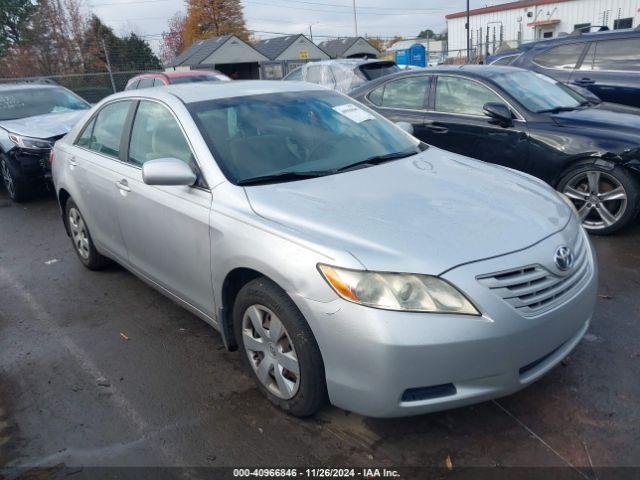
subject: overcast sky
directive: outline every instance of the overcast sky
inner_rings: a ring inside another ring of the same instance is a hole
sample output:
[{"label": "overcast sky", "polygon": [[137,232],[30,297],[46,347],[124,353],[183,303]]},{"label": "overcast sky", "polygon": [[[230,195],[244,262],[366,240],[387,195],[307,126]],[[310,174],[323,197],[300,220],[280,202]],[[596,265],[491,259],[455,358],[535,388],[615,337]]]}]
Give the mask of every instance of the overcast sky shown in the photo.
[{"label": "overcast sky", "polygon": [[[308,34],[311,24],[315,41],[321,41],[323,36],[351,36],[354,32],[352,0],[242,0],[248,29],[255,31],[254,35],[260,39],[275,36],[267,32]],[[445,14],[465,10],[466,0],[356,0],[358,33],[362,35],[389,37],[397,35],[413,37],[426,27],[438,32],[446,28]],[[167,29],[167,21],[176,11],[184,11],[186,2],[179,0],[86,0],[90,9],[97,14],[118,33],[123,34],[132,31],[145,36],[156,49],[161,33]],[[497,0],[489,1],[471,0],[471,9],[504,2]]]}]

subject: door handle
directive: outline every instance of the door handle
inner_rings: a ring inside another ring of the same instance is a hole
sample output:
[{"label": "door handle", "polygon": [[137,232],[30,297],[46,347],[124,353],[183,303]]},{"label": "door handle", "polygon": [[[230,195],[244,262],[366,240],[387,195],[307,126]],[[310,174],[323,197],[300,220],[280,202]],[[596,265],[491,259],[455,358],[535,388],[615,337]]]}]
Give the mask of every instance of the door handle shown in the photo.
[{"label": "door handle", "polygon": [[125,192],[129,192],[132,190],[131,189],[128,185],[128,183],[126,179],[123,179],[118,182],[116,182],[116,186],[122,191]]},{"label": "door handle", "polygon": [[74,156],[70,156],[68,159],[68,162],[70,167],[74,167],[77,166],[77,163]]},{"label": "door handle", "polygon": [[430,130],[434,133],[447,133],[449,129],[447,127],[431,124],[433,123],[426,123],[425,122],[424,127]]},{"label": "door handle", "polygon": [[583,78],[581,79],[577,79],[573,82],[576,84],[582,86],[591,85],[595,84],[595,81],[589,78]]}]

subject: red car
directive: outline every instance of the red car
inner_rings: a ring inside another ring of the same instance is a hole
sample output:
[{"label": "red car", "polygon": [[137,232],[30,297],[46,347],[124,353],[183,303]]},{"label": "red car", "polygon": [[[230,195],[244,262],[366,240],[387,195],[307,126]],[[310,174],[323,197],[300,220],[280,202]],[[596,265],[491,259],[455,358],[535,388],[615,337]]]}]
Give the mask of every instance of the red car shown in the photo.
[{"label": "red car", "polygon": [[188,71],[182,71],[160,72],[142,74],[131,78],[127,83],[125,90],[137,89],[174,84],[189,83],[207,81],[228,81],[232,79],[218,71],[214,70],[190,70]]}]

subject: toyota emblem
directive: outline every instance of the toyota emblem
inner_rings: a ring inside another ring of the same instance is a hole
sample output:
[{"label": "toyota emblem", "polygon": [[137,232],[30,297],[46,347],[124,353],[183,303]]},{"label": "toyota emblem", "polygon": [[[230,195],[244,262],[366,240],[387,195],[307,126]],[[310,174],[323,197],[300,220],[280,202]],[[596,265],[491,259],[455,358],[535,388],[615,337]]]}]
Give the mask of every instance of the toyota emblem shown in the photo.
[{"label": "toyota emblem", "polygon": [[561,271],[567,271],[572,267],[574,259],[573,253],[569,247],[565,246],[560,246],[556,251],[554,255],[554,262],[557,268]]}]

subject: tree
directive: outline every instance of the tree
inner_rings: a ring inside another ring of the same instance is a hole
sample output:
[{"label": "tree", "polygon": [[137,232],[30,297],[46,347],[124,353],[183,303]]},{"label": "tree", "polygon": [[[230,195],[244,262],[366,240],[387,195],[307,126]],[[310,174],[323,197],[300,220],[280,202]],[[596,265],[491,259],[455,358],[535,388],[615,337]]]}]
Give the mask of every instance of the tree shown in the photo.
[{"label": "tree", "polygon": [[0,55],[5,53],[6,49],[21,42],[23,34],[28,23],[36,8],[30,0],[0,0]]},{"label": "tree", "polygon": [[425,39],[434,39],[435,35],[436,36],[434,32],[430,29],[425,29],[418,34],[418,38]]},{"label": "tree", "polygon": [[247,31],[240,0],[188,0],[187,13],[183,38],[185,47],[189,46],[195,41],[217,36],[226,35],[235,35],[244,40],[249,40],[249,32]]},{"label": "tree", "polygon": [[398,42],[403,40],[405,39],[401,36],[396,35],[390,39],[389,38],[386,45],[386,49],[388,49],[393,45]]},{"label": "tree", "polygon": [[168,31],[162,33],[162,42],[160,45],[160,59],[165,63],[169,62],[178,55],[185,49],[184,34],[186,18],[180,12],[176,12],[169,20],[168,25]]}]

